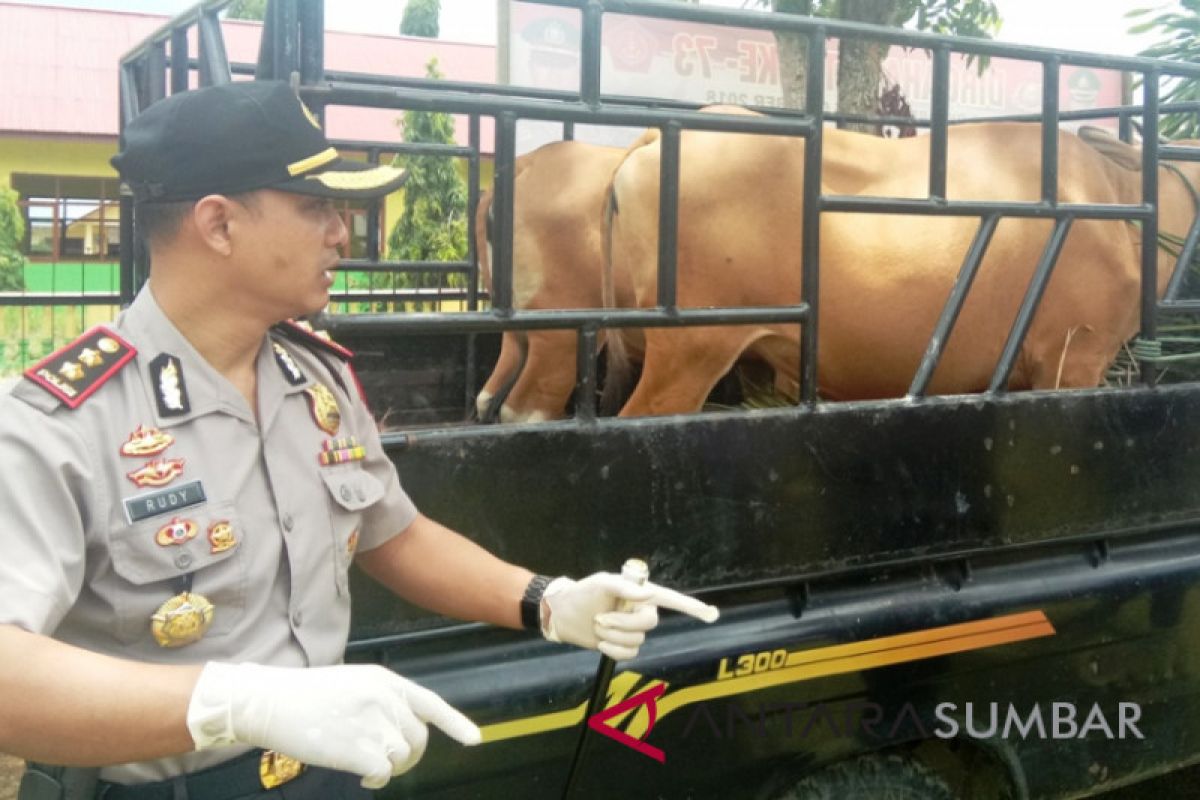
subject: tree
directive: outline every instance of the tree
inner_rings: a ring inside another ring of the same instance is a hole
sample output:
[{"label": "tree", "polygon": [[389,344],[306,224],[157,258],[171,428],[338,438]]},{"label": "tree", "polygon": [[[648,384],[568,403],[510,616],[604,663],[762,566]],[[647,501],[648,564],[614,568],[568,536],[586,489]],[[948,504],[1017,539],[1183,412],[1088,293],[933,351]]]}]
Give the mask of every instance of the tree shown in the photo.
[{"label": "tree", "polygon": [[231,19],[256,20],[261,21],[265,19],[266,8],[268,0],[233,0],[231,4],[226,7],[226,18]]},{"label": "tree", "polygon": [[[1132,20],[1141,19],[1128,32],[1136,35],[1153,33],[1163,37],[1160,41],[1140,51],[1139,55],[1186,63],[1195,63],[1200,57],[1200,0],[1181,0],[1179,7],[1168,10],[1148,8],[1137,9],[1129,12],[1126,17]],[[1168,113],[1159,119],[1159,134],[1168,139],[1200,137],[1200,120],[1196,112]],[[1164,103],[1200,101],[1200,80],[1189,78],[1174,78],[1160,99]]]},{"label": "tree", "polygon": [[404,9],[399,32],[404,35],[432,38],[439,37],[440,0],[409,0]]},{"label": "tree", "polygon": [[20,245],[23,239],[25,230],[23,218],[17,202],[17,193],[6,186],[0,186],[0,291],[19,291],[24,289],[24,258],[20,251]]},{"label": "tree", "polygon": [[[1001,19],[993,0],[759,0],[777,12],[800,14],[893,27],[912,25],[919,30],[952,35],[987,37],[999,30]],[[848,38],[839,41],[838,82],[838,112],[845,114],[871,115],[878,113],[881,92],[884,88],[882,65],[889,46],[875,41]],[[804,37],[794,33],[776,32],[782,85],[785,105],[797,108],[804,108],[806,85],[806,50]],[[848,125],[847,128],[879,133],[879,125]]]},{"label": "tree", "polygon": [[[434,155],[412,155],[402,161],[408,172],[402,213],[388,237],[388,258],[394,260],[431,261],[462,261],[467,255],[467,192],[465,184],[450,157]],[[455,131],[453,117],[444,113],[410,110],[405,112],[400,124],[405,142],[453,144]],[[401,273],[396,282],[403,286],[425,288],[442,285],[438,273]],[[442,77],[435,58],[427,66],[426,77],[438,80]],[[460,275],[452,275],[448,285],[463,287],[466,280]],[[421,309],[424,304],[417,303],[414,308]]]}]

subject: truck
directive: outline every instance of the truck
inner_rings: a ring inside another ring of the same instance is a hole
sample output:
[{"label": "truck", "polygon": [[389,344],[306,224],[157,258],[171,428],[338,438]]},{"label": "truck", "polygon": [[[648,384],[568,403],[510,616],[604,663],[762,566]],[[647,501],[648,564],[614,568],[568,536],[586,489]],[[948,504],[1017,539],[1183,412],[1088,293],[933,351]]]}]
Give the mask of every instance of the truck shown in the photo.
[{"label": "truck", "polygon": [[[123,121],[168,92],[245,76],[291,80],[317,116],[331,106],[431,110],[467,116],[470,144],[449,154],[467,158],[472,211],[480,193],[481,118],[495,124],[495,265],[490,299],[479,289],[473,234],[467,259],[447,265],[397,264],[381,259],[377,209],[371,209],[366,255],[343,264],[351,270],[457,270],[468,276],[462,312],[325,314],[315,323],[357,354],[354,362],[372,405],[393,411],[382,441],[419,508],[501,556],[549,575],[615,571],[631,555],[646,560],[652,578],[721,607],[721,620],[710,626],[668,613],[634,660],[614,669],[597,656],[519,633],[431,616],[358,579],[348,661],[379,663],[435,691],[482,726],[484,742],[467,749],[434,734],[422,763],[378,793],[381,798],[924,798],[1073,798],[1100,794],[1200,762],[1200,563],[1200,384],[1165,380],[1160,317],[1200,311],[1174,287],[1161,301],[1143,279],[1141,323],[1129,385],[1071,390],[983,393],[839,402],[821,401],[816,385],[817,237],[806,238],[804,303],[752,310],[760,319],[803,325],[800,402],[786,407],[629,419],[596,415],[598,330],[738,321],[746,309],[519,309],[512,300],[512,176],[518,120],[554,120],[567,135],[582,124],[658,127],[665,139],[696,126],[803,136],[811,150],[803,227],[815,231],[823,205],[849,210],[855,201],[821,195],[819,147],[826,114],[822,73],[828,39],[852,35],[933,53],[930,118],[916,121],[945,156],[950,53],[1025,59],[1043,69],[1042,109],[1030,117],[1051,137],[1062,122],[1117,118],[1125,139],[1140,120],[1146,175],[1155,176],[1157,159],[1200,160],[1194,149],[1156,144],[1159,113],[1158,93],[1160,78],[1200,75],[1197,66],[1010,45],[811,18],[635,0],[530,0],[575,11],[581,33],[579,86],[563,91],[343,72],[325,68],[321,0],[269,0],[257,64],[230,64],[220,37],[221,2],[201,2],[133,49],[120,64]],[[809,43],[807,108],[751,119],[704,118],[676,97],[615,97],[601,91],[603,20],[610,15],[792,31]],[[540,424],[486,425],[463,423],[503,331],[575,329],[581,349],[574,417]],[[1146,77],[1141,102],[1083,112],[1058,107],[1062,65],[1119,70]],[[1154,275],[1157,193],[1151,176],[1141,205],[1114,210],[1059,205],[1053,191],[1057,165],[1048,159],[1043,200],[997,206],[1001,215],[1124,215],[1146,232],[1142,275]],[[145,276],[145,255],[136,251],[131,200],[122,200],[122,275],[130,296]],[[678,161],[664,155],[662,240],[672,242]],[[973,214],[945,198],[945,176],[933,176],[922,214]],[[374,160],[412,148],[400,142],[333,142]],[[1031,289],[1011,333],[1016,342],[1038,306]],[[1199,238],[1194,224],[1178,255],[1183,273]],[[897,212],[876,198],[872,212]]]}]

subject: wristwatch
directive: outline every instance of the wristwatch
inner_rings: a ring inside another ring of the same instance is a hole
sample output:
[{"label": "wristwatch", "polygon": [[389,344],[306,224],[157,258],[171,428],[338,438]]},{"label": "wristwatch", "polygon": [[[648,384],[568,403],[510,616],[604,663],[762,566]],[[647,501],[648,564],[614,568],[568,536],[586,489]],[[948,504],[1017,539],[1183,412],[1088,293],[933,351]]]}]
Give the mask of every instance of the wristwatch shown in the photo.
[{"label": "wristwatch", "polygon": [[541,601],[546,588],[551,581],[551,577],[543,575],[535,575],[530,581],[525,590],[520,602],[520,614],[522,626],[527,630],[541,632],[542,628],[541,611]]}]

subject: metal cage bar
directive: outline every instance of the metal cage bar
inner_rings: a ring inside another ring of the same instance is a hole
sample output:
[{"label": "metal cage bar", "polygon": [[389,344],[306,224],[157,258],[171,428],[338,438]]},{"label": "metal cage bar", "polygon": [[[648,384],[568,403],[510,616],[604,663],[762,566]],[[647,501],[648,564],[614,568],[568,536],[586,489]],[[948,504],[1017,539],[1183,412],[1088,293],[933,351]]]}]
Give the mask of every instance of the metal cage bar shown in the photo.
[{"label": "metal cage bar", "polygon": [[[1175,149],[1157,147],[1158,81],[1164,77],[1200,77],[1200,65],[1164,63],[1141,58],[1096,55],[964,39],[797,16],[624,0],[531,0],[540,4],[578,9],[583,16],[582,67],[578,93],[324,71],[320,40],[321,2],[271,1],[263,44],[275,78],[301,72],[301,94],[319,113],[328,103],[472,114],[471,144],[466,148],[444,148],[440,154],[466,156],[469,161],[471,218],[478,193],[479,116],[497,118],[493,312],[470,312],[455,319],[385,315],[369,324],[400,332],[575,328],[580,340],[578,382],[581,392],[589,385],[588,349],[594,359],[597,328],[716,324],[800,323],[802,327],[800,365],[802,401],[816,401],[820,212],[848,212],[980,217],[980,225],[935,332],[912,384],[911,395],[923,395],[999,219],[1006,216],[1054,219],[1055,227],[1014,323],[992,381],[992,392],[1005,384],[1070,227],[1074,219],[1126,219],[1143,225],[1142,337],[1154,338],[1157,213],[1157,159]],[[514,310],[512,283],[515,133],[518,119],[558,120],[569,137],[575,124],[636,125],[663,129],[659,273],[660,307],[655,310],[536,312]],[[804,219],[801,224],[802,294],[797,306],[753,309],[676,309],[679,142],[684,129],[805,137]],[[604,13],[798,32],[809,39],[807,114],[754,118],[699,114],[692,103],[603,95],[600,72],[600,44]],[[850,116],[823,114],[824,53],[828,36],[853,37],[932,50],[934,95],[929,119],[904,122],[930,128],[929,197],[923,198],[823,196],[820,191],[822,128],[815,120]],[[1040,202],[947,201],[948,125],[949,53],[1031,60],[1043,64],[1043,106],[1041,120],[1043,166]],[[1059,121],[1116,115],[1125,134],[1136,114],[1145,120],[1147,144],[1143,153],[1143,200],[1141,204],[1060,204],[1057,199]],[[122,118],[132,118],[155,91],[127,93],[125,83],[144,83],[155,70],[153,44],[171,38],[170,82],[173,92],[185,87],[190,65],[185,32],[192,23],[200,29],[199,69],[202,81],[217,81],[248,68],[226,61],[215,12],[225,4],[219,0],[186,12],[126,56],[122,76]],[[1064,113],[1058,106],[1059,73],[1063,64],[1145,73],[1149,90],[1142,105]],[[344,261],[342,266],[367,271],[403,268],[470,274],[470,309],[478,307],[473,226],[468,219],[469,259],[455,263],[383,263],[377,257]],[[361,143],[374,160],[383,152],[417,152],[377,143]],[[1173,277],[1173,290],[1162,306],[1177,311],[1196,301],[1177,301],[1178,281]],[[1200,238],[1194,225],[1183,247],[1187,256]],[[577,405],[588,415],[587,402],[577,393]]]},{"label": "metal cage bar", "polygon": [[962,267],[941,314],[908,392],[910,398],[924,397],[937,368],[982,261],[1000,218],[998,214],[991,214],[984,217],[969,248]]},{"label": "metal cage bar", "polygon": [[1073,218],[1069,216],[1057,220],[1048,242],[1024,297],[988,388],[989,393],[1003,392],[1006,387],[1022,345],[1030,326],[1069,231]]}]

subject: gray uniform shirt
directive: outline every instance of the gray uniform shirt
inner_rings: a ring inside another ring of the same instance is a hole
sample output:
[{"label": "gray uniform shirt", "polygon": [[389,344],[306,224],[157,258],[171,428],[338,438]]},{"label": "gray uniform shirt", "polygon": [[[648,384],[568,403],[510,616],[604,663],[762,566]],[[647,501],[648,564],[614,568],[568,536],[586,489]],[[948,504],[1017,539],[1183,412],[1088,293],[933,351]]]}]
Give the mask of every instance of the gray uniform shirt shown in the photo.
[{"label": "gray uniform shirt", "polygon": [[[0,606],[0,620],[101,654],[154,663],[250,662],[297,667],[340,663],[348,635],[350,608],[347,573],[355,552],[373,549],[408,527],[417,514],[381,447],[375,422],[358,395],[354,378],[343,362],[273,333],[264,339],[257,361],[258,420],[234,386],[209,366],[164,315],[147,287],[109,329],[138,352],[73,409],[27,378],[0,397]],[[211,627],[200,641],[173,649],[160,646],[151,634],[151,616],[188,581],[215,606]],[[224,761],[243,747],[104,769],[104,779],[127,783],[157,780]],[[70,346],[45,365],[60,386],[79,376],[77,355]],[[330,413],[314,411],[310,394],[318,383],[330,391],[341,417],[332,433]],[[353,436],[364,450],[339,463],[321,464],[321,452],[346,448]],[[101,349],[92,348],[85,371],[105,371]],[[174,439],[164,450],[151,454],[167,437]]]}]

